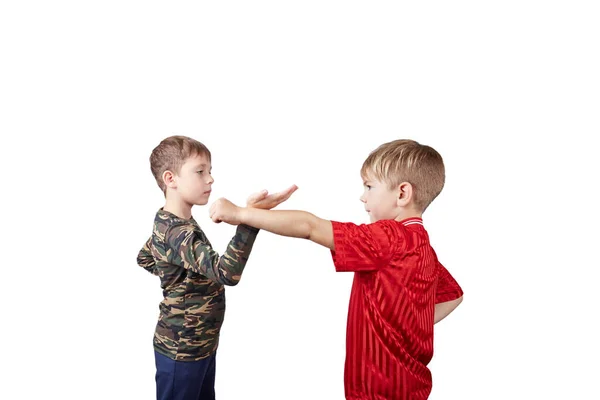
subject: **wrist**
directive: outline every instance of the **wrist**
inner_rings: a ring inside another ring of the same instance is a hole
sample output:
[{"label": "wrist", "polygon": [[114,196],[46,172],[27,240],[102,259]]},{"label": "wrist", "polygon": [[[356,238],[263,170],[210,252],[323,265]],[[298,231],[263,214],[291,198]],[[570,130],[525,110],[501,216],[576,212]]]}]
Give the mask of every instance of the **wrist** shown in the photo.
[{"label": "wrist", "polygon": [[248,206],[246,207],[238,207],[237,214],[238,220],[240,224],[246,224],[248,211],[249,207]]}]

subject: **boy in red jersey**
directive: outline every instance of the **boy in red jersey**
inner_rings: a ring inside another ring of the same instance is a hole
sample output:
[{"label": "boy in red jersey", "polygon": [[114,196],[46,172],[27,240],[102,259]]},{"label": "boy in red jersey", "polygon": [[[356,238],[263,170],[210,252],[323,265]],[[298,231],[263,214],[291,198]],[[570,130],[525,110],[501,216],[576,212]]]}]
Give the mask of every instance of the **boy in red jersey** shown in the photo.
[{"label": "boy in red jersey", "polygon": [[455,309],[462,300],[462,289],[438,260],[422,221],[422,213],[443,189],[445,173],[442,157],[434,149],[411,140],[397,140],[382,145],[369,155],[361,169],[365,190],[361,199],[372,223],[360,225],[325,220],[303,211],[272,211],[238,207],[225,199],[220,199],[211,206],[210,213],[213,221],[249,225],[281,235],[308,239],[329,248],[337,271],[355,272],[350,300],[347,328],[345,373],[344,377],[346,400],[423,400],[428,398],[432,385],[431,374],[427,366],[433,355],[433,326]]}]

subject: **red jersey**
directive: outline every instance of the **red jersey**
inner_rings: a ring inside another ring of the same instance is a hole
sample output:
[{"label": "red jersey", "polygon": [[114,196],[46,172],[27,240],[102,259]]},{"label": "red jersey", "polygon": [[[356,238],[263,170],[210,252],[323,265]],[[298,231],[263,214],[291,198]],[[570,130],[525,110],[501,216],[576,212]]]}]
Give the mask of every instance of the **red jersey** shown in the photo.
[{"label": "red jersey", "polygon": [[332,256],[337,272],[349,271],[355,273],[350,299],[347,327],[345,372],[344,377],[346,400],[424,400],[430,395],[432,385],[431,374],[427,366],[433,355],[433,333],[435,304],[460,298],[463,293],[459,285],[438,261],[421,218],[410,218],[402,221],[384,220],[366,225],[332,222],[335,247]]}]

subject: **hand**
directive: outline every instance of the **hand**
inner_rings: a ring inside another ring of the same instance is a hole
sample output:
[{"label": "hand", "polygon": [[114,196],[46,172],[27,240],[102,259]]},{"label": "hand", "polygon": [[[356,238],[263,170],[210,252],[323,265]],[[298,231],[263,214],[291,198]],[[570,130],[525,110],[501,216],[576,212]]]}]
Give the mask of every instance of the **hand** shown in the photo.
[{"label": "hand", "polygon": [[268,210],[273,208],[287,200],[298,188],[296,185],[293,185],[283,191],[269,195],[267,190],[262,191],[254,194],[248,197],[246,205],[248,207],[264,209]]},{"label": "hand", "polygon": [[237,206],[228,200],[224,198],[220,198],[212,204],[209,210],[209,215],[213,222],[217,223],[224,222],[233,225],[238,225],[241,223],[239,214],[241,209]]}]

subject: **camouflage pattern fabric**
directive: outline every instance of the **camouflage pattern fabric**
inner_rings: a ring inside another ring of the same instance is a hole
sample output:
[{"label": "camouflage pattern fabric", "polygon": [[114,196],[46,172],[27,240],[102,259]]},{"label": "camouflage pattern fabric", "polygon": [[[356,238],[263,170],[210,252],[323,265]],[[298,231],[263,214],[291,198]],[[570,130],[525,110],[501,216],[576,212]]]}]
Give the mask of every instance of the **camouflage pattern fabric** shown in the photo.
[{"label": "camouflage pattern fabric", "polygon": [[206,236],[194,219],[185,220],[161,209],[157,212],[152,235],[140,251],[137,260],[138,264],[148,271],[160,277],[164,300],[159,304],[160,314],[154,337],[154,347],[157,352],[173,359],[181,361],[196,361],[212,355],[218,347],[219,335],[225,312],[225,285],[235,286],[240,279],[259,229],[243,225],[238,226],[236,233],[222,256],[215,252]]}]

